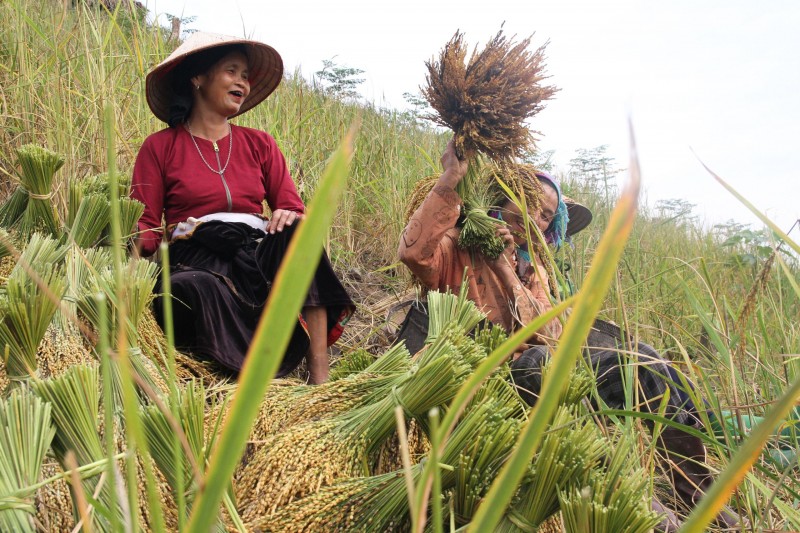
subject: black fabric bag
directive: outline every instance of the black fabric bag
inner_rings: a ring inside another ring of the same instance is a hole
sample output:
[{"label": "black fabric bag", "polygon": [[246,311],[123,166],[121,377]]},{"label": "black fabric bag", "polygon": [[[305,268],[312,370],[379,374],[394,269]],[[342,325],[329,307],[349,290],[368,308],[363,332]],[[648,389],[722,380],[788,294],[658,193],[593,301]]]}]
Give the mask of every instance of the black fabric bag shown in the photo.
[{"label": "black fabric bag", "polygon": [[429,317],[427,310],[427,303],[415,300],[410,301],[409,310],[399,328],[395,345],[401,342],[405,342],[406,347],[412,355],[418,352],[423,347],[428,334]]}]

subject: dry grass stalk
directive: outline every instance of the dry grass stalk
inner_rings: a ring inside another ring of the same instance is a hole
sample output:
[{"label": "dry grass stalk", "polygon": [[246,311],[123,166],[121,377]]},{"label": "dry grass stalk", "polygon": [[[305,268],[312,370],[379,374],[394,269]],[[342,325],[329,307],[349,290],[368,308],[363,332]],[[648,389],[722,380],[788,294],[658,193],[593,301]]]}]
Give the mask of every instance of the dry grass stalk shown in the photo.
[{"label": "dry grass stalk", "polygon": [[544,45],[532,52],[528,50],[530,36],[519,43],[505,37],[501,29],[486,45],[482,51],[474,50],[466,63],[467,49],[462,32],[457,32],[445,46],[438,60],[427,61],[427,86],[421,88],[422,93],[436,113],[425,117],[454,131],[457,154],[466,155],[480,151],[496,161],[522,155],[532,147],[534,141],[533,132],[527,128],[525,122],[543,109],[545,101],[553,97],[558,88],[544,85]]}]

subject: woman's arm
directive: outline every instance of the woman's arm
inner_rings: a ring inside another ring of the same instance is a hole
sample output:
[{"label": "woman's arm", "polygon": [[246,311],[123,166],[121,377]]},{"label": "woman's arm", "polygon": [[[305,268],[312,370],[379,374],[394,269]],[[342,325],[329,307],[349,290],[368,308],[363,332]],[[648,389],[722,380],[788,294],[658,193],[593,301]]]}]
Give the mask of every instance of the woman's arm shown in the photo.
[{"label": "woman's arm", "polygon": [[147,138],[143,144],[137,155],[132,177],[131,197],[143,203],[145,207],[143,214],[137,223],[138,235],[135,240],[135,245],[142,256],[149,256],[155,253],[159,246],[163,236],[162,218],[164,205],[165,189],[163,174],[163,168],[151,138]]},{"label": "woman's arm", "polygon": [[[513,315],[520,325],[524,325],[530,322],[540,315],[550,310],[552,306],[548,291],[549,286],[548,275],[538,255],[535,256],[534,264],[530,266],[535,269],[527,283],[523,283],[517,275],[516,261],[514,257],[515,245],[510,230],[506,227],[500,227],[497,231],[498,235],[506,242],[506,250],[494,261],[485,261],[500,281],[509,297],[509,302]],[[538,331],[537,337],[545,337],[554,340],[559,339],[562,329],[561,322],[556,317]],[[544,338],[537,338],[534,342],[543,343]]]},{"label": "woman's arm", "polygon": [[455,250],[442,244],[445,233],[454,227],[459,216],[462,201],[455,188],[466,173],[467,162],[458,159],[455,153],[454,144],[451,140],[442,156],[441,160],[444,170],[433,189],[411,217],[401,237],[398,252],[400,260],[429,288],[438,288],[442,267],[451,260],[450,254],[454,254]]},{"label": "woman's arm", "polygon": [[261,163],[267,202],[272,212],[272,216],[267,230],[271,233],[279,232],[303,218],[305,207],[298,193],[294,182],[291,177],[285,157],[272,136],[264,133],[267,145],[264,159]]}]

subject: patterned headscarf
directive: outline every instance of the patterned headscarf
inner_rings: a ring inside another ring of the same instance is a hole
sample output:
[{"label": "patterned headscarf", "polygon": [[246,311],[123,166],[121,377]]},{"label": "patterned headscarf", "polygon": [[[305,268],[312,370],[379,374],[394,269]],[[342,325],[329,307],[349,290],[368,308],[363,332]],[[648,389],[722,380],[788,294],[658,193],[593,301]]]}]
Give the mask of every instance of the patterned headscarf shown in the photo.
[{"label": "patterned headscarf", "polygon": [[543,171],[536,171],[536,177],[554,188],[557,193],[558,203],[556,211],[553,218],[544,235],[548,243],[554,245],[557,250],[566,239],[566,232],[569,219],[568,211],[558,181],[551,175]]}]

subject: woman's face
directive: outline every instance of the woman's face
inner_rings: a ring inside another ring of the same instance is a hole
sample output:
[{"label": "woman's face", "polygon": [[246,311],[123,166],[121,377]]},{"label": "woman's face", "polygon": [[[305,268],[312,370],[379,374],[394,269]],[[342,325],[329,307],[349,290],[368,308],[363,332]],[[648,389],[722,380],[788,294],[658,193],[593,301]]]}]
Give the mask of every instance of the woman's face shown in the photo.
[{"label": "woman's face", "polygon": [[[523,248],[527,247],[527,243],[524,216],[520,209],[516,204],[509,200],[502,206],[501,211],[503,220],[508,224],[516,245]],[[534,221],[541,232],[545,232],[549,226],[554,216],[558,206],[558,198],[556,190],[552,187],[543,182],[543,187],[542,208],[534,217]]]},{"label": "woman's face", "polygon": [[248,63],[247,58],[242,52],[234,51],[221,58],[207,73],[192,78],[193,87],[199,85],[200,89],[195,91],[195,106],[198,111],[209,111],[217,113],[227,118],[237,113],[250,92],[250,84],[248,78]]},{"label": "woman's face", "polygon": [[547,230],[555,215],[558,208],[558,194],[556,190],[548,181],[540,180],[543,194],[541,203],[542,207],[536,218],[536,223],[542,233],[543,233]]}]

